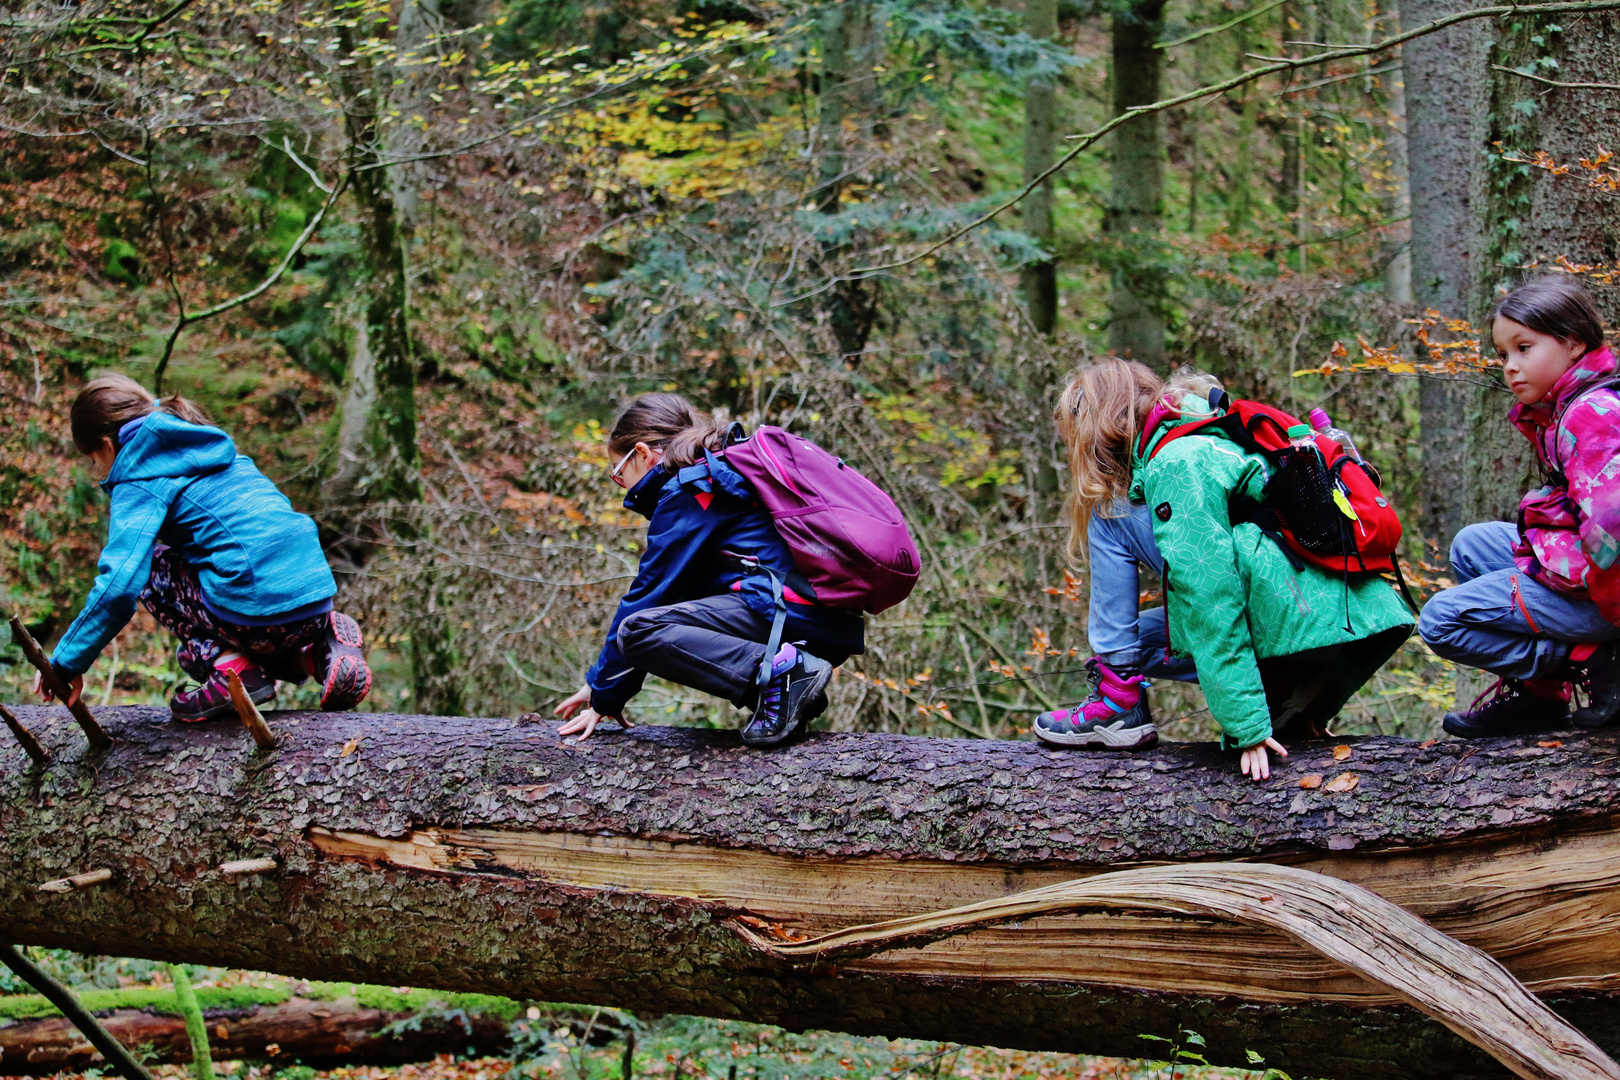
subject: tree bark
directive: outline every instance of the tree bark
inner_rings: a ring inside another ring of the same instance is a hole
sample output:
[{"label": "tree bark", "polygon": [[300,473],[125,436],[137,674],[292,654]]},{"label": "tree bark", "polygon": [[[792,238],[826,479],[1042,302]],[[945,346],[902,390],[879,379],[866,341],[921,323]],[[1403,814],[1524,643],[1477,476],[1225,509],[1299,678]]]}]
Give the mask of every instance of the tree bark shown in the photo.
[{"label": "tree bark", "polygon": [[[1620,1045],[1620,835],[1620,735],[1421,745],[1394,739],[1347,740],[1348,760],[1323,743],[1297,743],[1266,784],[1243,780],[1231,755],[1201,744],[1128,755],[1061,753],[1030,744],[826,734],[771,754],[743,750],[734,733],[646,727],[570,744],[548,723],[371,714],[270,713],[279,748],[262,758],[236,724],[177,725],[150,707],[102,710],[115,745],[95,758],[58,708],[16,709],[53,754],[50,768],[31,770],[20,748],[0,747],[0,937],[45,946],[357,980],[1024,1048],[1139,1056],[1140,1035],[1200,1031],[1214,1061],[1241,1066],[1248,1048],[1293,1074],[1366,1078],[1502,1076],[1490,1059],[1387,993],[1274,933],[1202,917],[1135,912],[1048,917],[826,967],[800,967],[758,955],[734,930],[738,917],[797,936],[949,908],[1104,871],[1159,862],[1255,860],[1306,868],[1367,887],[1497,960],[1611,1053]],[[34,886],[91,866],[114,867],[114,879],[98,888],[52,896]],[[227,878],[221,862],[274,857],[278,872]]]},{"label": "tree bark", "polygon": [[[1056,116],[1056,80],[1048,74],[1029,77],[1025,86],[1025,132],[1023,152],[1023,176],[1026,185],[1051,167],[1055,160]],[[1021,272],[1021,281],[1031,322],[1038,332],[1050,335],[1056,328],[1058,298],[1055,260],[1049,258],[1027,266]],[[1029,193],[1021,207],[1025,233],[1046,252],[1052,253],[1055,233],[1053,215],[1053,182],[1049,177]],[[1057,0],[1025,0],[1025,30],[1030,37],[1045,40],[1055,36],[1057,29]]]},{"label": "tree bark", "polygon": [[[1112,273],[1110,348],[1115,353],[1158,368],[1165,360],[1162,256],[1157,246],[1162,225],[1165,151],[1161,116],[1154,112],[1134,119],[1114,132],[1110,201],[1104,228],[1113,246],[1110,257],[1117,260]],[[1153,48],[1159,37],[1164,0],[1133,0],[1113,15],[1112,46],[1115,115],[1159,99],[1163,51]]]},{"label": "tree bark", "polygon": [[[440,1054],[502,1054],[511,1047],[507,1021],[491,1014],[471,1012],[454,1017],[430,1016],[395,1032],[384,1033],[390,1025],[412,1020],[415,1014],[364,1007],[352,1001],[332,1002],[294,997],[280,1004],[203,1010],[212,1054],[216,1059],[262,1059],[315,1066],[400,1064],[428,1060]],[[0,1028],[0,1074],[38,1076],[106,1067],[102,1059],[65,1018],[51,1017],[17,1021]],[[149,1010],[128,1008],[112,1010],[100,1016],[104,1025],[125,1046],[151,1045],[155,1064],[189,1064],[193,1058],[183,1017]]]}]

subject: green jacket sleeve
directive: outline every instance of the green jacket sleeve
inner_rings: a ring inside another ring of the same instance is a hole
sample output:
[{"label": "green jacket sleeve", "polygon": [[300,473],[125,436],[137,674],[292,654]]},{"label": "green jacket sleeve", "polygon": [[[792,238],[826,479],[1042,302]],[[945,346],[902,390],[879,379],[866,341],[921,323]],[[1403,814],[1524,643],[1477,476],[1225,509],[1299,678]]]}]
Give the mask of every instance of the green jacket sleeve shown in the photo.
[{"label": "green jacket sleeve", "polygon": [[1209,708],[1223,731],[1223,745],[1247,748],[1258,744],[1273,733],[1249,625],[1247,590],[1239,565],[1228,509],[1229,493],[1247,485],[1249,471],[1260,467],[1227,442],[1214,437],[1193,436],[1168,444],[1143,470],[1140,489],[1153,517],[1154,539],[1165,560],[1166,600],[1172,648],[1193,657]]}]

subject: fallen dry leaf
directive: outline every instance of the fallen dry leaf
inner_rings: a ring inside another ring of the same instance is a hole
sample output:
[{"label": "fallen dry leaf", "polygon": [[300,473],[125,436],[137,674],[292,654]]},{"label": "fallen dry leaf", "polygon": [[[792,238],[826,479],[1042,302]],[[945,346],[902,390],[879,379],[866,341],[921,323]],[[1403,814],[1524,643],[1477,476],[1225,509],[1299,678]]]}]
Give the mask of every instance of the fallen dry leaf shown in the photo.
[{"label": "fallen dry leaf", "polygon": [[1333,748],[1333,758],[1337,761],[1344,761],[1351,757],[1352,753],[1352,748],[1347,745],[1340,745]]},{"label": "fallen dry leaf", "polygon": [[1308,774],[1300,778],[1299,787],[1306,789],[1315,789],[1321,786],[1323,779],[1320,774]]},{"label": "fallen dry leaf", "polygon": [[340,758],[346,758],[354,753],[359,748],[364,736],[356,736],[345,743],[340,754]]},{"label": "fallen dry leaf", "polygon": [[1559,748],[1564,744],[1559,740],[1538,741],[1537,746],[1543,748]]},{"label": "fallen dry leaf", "polygon": [[228,1040],[229,1036],[229,1032],[227,1026],[223,1024],[218,1024],[215,1029],[215,1036],[222,1041]]},{"label": "fallen dry leaf", "polygon": [[1430,739],[1420,743],[1420,748],[1428,748],[1437,744],[1441,740],[1435,739]]},{"label": "fallen dry leaf", "polygon": [[1336,777],[1325,785],[1323,790],[1338,793],[1348,792],[1356,788],[1360,779],[1353,773],[1346,772]]}]

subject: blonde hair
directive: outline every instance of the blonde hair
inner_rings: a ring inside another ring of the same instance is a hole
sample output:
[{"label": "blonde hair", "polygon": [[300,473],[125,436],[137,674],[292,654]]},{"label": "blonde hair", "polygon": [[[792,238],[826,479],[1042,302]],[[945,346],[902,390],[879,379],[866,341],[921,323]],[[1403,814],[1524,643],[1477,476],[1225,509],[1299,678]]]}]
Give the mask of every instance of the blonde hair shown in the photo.
[{"label": "blonde hair", "polygon": [[1204,394],[1221,385],[1215,377],[1187,366],[1178,368],[1167,383],[1141,363],[1110,357],[1081,365],[1069,375],[1053,409],[1057,430],[1066,447],[1071,486],[1064,510],[1070,529],[1066,550],[1072,563],[1089,557],[1084,541],[1092,514],[1117,517],[1122,511],[1116,509],[1129,492],[1133,454],[1150,412],[1161,402],[1176,410],[1185,392]]},{"label": "blonde hair", "polygon": [[209,423],[208,417],[195,403],[178,395],[159,400],[132,378],[119,373],[108,373],[95,378],[80,391],[70,409],[70,429],[75,446],[88,455],[101,446],[103,438],[118,442],[117,433],[129,421],[156,411],[162,411],[190,423],[205,425]]}]

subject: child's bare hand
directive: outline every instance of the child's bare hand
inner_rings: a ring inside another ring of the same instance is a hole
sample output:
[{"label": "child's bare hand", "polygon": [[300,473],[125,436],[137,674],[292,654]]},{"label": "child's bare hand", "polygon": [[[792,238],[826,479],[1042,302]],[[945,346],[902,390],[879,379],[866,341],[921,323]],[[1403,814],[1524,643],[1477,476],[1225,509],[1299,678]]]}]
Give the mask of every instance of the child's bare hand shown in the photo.
[{"label": "child's bare hand", "polygon": [[1276,752],[1280,758],[1288,757],[1288,751],[1273,738],[1268,737],[1263,743],[1244,750],[1241,756],[1240,767],[1242,774],[1256,781],[1270,778],[1270,770],[1268,748]]},{"label": "child's bare hand", "polygon": [[604,717],[591,708],[586,708],[573,719],[559,728],[558,735],[564,737],[578,733],[579,737],[578,742],[582,742],[592,734],[597,724],[604,719],[614,720],[627,729],[634,725],[622,717]]},{"label": "child's bare hand", "polygon": [[[78,703],[81,698],[83,687],[83,676],[73,678],[68,687],[68,697],[64,704],[70,707]],[[33,683],[32,692],[38,696],[47,703],[55,699],[55,695],[44,683],[42,674],[36,672]]]},{"label": "child's bare hand", "polygon": [[583,686],[569,697],[557,705],[554,710],[554,715],[566,720],[570,719],[583,708],[588,706],[591,696],[591,689],[588,684]]}]

